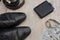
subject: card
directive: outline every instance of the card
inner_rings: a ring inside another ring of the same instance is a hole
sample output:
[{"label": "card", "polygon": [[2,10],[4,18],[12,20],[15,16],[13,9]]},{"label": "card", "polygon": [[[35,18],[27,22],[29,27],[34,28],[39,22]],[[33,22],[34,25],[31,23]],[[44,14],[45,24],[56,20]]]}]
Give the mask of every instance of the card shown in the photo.
[{"label": "card", "polygon": [[47,2],[49,1],[45,1],[39,5],[38,6],[34,8],[35,12],[37,13],[40,18],[43,18],[49,14],[54,10],[54,8],[51,3]]}]

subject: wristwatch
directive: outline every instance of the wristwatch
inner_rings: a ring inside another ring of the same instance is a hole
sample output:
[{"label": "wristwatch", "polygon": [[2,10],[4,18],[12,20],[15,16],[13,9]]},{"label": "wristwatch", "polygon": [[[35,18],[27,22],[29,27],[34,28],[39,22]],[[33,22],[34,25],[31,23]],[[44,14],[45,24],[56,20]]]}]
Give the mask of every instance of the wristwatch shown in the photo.
[{"label": "wristwatch", "polygon": [[42,34],[40,39],[43,40],[60,40],[60,22],[59,24],[56,20],[50,19],[48,19],[50,20],[45,23],[48,24],[46,29]]}]

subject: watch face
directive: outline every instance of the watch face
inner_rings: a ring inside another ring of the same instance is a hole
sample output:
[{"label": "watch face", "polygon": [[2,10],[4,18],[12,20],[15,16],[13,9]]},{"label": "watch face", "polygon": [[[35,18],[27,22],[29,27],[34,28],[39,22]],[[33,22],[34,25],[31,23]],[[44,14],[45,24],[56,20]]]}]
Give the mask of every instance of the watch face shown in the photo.
[{"label": "watch face", "polygon": [[[51,21],[50,19],[49,23],[51,24],[49,28],[48,25],[46,29],[41,35],[41,36],[40,40],[60,40],[60,23],[56,22],[58,21],[53,20]],[[46,23],[47,23],[47,22],[46,21]]]},{"label": "watch face", "polygon": [[42,37],[41,40],[60,40],[60,28],[50,28],[48,29],[44,32],[43,33],[41,37]]},{"label": "watch face", "polygon": [[46,30],[41,34],[41,36],[40,40],[60,40],[60,25],[56,23],[54,25],[48,28],[47,26]]}]

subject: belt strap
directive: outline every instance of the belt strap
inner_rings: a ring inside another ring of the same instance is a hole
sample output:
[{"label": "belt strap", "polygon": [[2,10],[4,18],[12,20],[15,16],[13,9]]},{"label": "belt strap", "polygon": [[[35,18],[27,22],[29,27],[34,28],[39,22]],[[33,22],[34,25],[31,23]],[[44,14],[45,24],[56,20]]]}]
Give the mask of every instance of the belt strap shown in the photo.
[{"label": "belt strap", "polygon": [[16,10],[20,8],[24,5],[25,1],[26,0],[23,0],[20,4],[20,1],[18,5],[14,4],[17,5],[13,7],[12,5],[11,7],[5,4],[8,4],[3,0],[3,2],[7,8],[14,10]]}]

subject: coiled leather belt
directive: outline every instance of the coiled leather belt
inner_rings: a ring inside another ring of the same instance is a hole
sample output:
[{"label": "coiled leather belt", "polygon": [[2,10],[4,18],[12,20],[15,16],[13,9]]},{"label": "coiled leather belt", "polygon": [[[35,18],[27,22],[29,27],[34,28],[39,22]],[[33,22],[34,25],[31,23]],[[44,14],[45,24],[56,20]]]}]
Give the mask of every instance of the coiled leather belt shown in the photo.
[{"label": "coiled leather belt", "polygon": [[21,8],[24,4],[25,2],[25,0],[23,0],[21,3],[21,0],[3,0],[3,2],[7,8],[14,10]]}]

